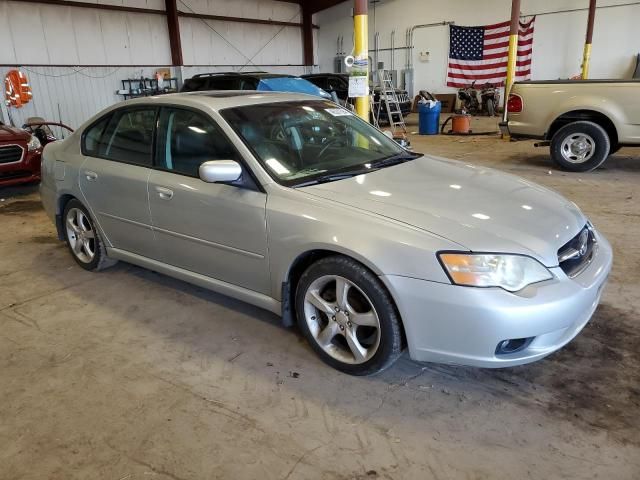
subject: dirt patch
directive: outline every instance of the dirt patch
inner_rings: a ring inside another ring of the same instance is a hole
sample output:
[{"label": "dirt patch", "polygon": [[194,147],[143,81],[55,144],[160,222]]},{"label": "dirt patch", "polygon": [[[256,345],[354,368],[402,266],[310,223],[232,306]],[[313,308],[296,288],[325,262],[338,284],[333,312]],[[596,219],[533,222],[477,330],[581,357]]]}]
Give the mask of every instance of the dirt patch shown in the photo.
[{"label": "dirt patch", "polygon": [[42,204],[39,200],[18,200],[13,202],[1,205],[0,206],[0,214],[10,215],[28,213],[38,211],[43,209]]},{"label": "dirt patch", "polygon": [[463,385],[467,382],[479,390],[489,390],[493,396],[524,404],[529,408],[543,408],[550,414],[585,429],[602,429],[624,444],[640,445],[640,334],[637,327],[640,319],[637,313],[623,310],[603,303],[581,334],[562,350],[539,362],[509,369],[469,369],[462,367],[434,367],[438,373]]},{"label": "dirt patch", "polygon": [[32,243],[43,244],[53,244],[57,246],[61,246],[65,245],[54,235],[56,234],[53,234],[49,235],[35,236],[29,239]]}]

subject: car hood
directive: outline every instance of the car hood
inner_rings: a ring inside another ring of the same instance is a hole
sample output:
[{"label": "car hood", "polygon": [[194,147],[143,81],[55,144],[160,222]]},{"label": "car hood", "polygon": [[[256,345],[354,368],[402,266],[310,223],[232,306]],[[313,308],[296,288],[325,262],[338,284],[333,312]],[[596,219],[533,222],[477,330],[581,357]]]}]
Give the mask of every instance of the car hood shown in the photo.
[{"label": "car hood", "polygon": [[30,139],[30,134],[25,131],[11,126],[5,125],[0,125],[0,142],[4,143],[19,142],[26,142]]},{"label": "car hood", "polygon": [[518,177],[480,166],[433,157],[424,157],[355,177],[301,188],[306,193],[396,220],[446,238],[472,251],[516,253],[533,256],[549,267],[557,266],[557,250],[576,235],[587,221],[575,204],[552,191]]}]

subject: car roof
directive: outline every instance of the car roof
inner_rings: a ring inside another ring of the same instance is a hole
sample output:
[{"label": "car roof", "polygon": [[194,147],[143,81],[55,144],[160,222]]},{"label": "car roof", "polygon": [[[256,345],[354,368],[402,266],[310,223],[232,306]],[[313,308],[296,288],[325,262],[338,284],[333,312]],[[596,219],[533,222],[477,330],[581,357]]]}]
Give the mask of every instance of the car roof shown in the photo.
[{"label": "car roof", "polygon": [[191,79],[198,78],[204,78],[222,76],[252,77],[260,79],[265,78],[291,78],[296,76],[288,74],[282,74],[272,73],[261,71],[249,71],[247,72],[219,72],[205,73],[194,75]]},{"label": "car roof", "polygon": [[348,74],[340,73],[314,73],[310,74],[306,74],[299,76],[302,78],[322,77],[331,76],[346,77],[350,76]]},{"label": "car roof", "polygon": [[239,91],[227,90],[222,91],[199,91],[178,93],[147,97],[129,100],[118,104],[119,107],[138,104],[164,104],[207,107],[215,110],[219,110],[227,108],[270,103],[293,101],[328,101],[326,99],[312,95],[297,93],[271,92],[243,90]]}]

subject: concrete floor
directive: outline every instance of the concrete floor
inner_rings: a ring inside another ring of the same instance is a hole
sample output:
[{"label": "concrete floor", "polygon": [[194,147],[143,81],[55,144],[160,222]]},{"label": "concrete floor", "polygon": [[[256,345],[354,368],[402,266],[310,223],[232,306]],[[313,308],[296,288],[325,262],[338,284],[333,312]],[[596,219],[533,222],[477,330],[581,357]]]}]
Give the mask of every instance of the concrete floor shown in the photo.
[{"label": "concrete floor", "polygon": [[[556,189],[577,203],[611,241],[616,253],[614,271],[600,307],[583,333],[565,349],[536,364],[499,371],[412,363],[405,354],[395,366],[375,378],[351,378],[327,367],[319,361],[297,331],[282,328],[274,315],[155,273],[121,263],[104,273],[89,273],[78,268],[43,213],[35,187],[0,189],[0,392],[0,479],[310,479],[415,479],[573,478],[640,479],[640,166],[640,150],[623,150],[593,174],[571,174],[554,169],[545,149],[534,149],[530,142],[508,144],[495,137],[411,137],[414,149],[504,170]],[[493,129],[493,120],[474,121],[474,130]]]}]

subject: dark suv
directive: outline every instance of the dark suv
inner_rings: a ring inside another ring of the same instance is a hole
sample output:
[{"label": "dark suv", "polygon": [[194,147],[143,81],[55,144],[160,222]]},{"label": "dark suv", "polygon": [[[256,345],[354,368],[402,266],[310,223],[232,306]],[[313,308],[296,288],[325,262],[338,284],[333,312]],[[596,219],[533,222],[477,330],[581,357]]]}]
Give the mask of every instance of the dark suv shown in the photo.
[{"label": "dark suv", "polygon": [[226,72],[198,74],[184,81],[182,92],[213,90],[248,90],[304,93],[324,98],[331,99],[331,95],[307,80],[291,75],[277,74],[258,71],[256,72]]},{"label": "dark suv", "polygon": [[[329,73],[318,73],[314,74],[302,75],[301,77],[330,93],[334,92],[341,101],[349,102],[348,93],[348,87],[349,75],[345,74]],[[395,89],[400,105],[401,113],[405,116],[411,113],[412,102],[406,90],[399,89]],[[373,88],[374,102],[374,110],[376,110],[380,99],[380,88],[377,86]],[[386,118],[386,113],[383,108],[381,112],[381,117]]]}]

